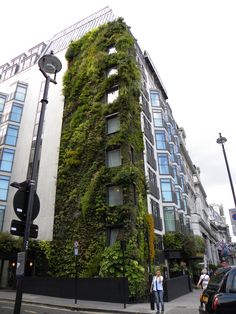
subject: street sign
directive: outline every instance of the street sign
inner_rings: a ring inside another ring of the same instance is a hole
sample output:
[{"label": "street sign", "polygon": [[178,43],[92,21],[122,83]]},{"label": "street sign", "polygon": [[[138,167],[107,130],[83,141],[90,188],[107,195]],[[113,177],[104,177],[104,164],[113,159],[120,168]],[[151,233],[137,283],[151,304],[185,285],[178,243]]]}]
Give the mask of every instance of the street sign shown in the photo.
[{"label": "street sign", "polygon": [[[28,198],[29,192],[24,190],[19,189],[15,194],[13,201],[13,204],[14,210],[17,216],[20,220],[26,220],[27,210],[28,202]],[[39,198],[36,192],[35,192],[34,196],[32,212],[32,220],[33,220],[38,216],[40,208],[40,203]]]},{"label": "street sign", "polygon": [[78,256],[78,249],[79,245],[78,241],[74,241],[74,256]]},{"label": "street sign", "polygon": [[[19,236],[24,237],[25,231],[25,223],[24,221],[12,220],[11,223],[10,232],[12,235],[16,235]],[[29,237],[33,238],[37,238],[38,236],[38,225],[32,224],[30,226],[30,232]]]},{"label": "street sign", "polygon": [[25,265],[25,256],[26,256],[25,252],[18,252],[17,255],[17,261],[16,272],[16,276],[22,276],[24,275]]}]

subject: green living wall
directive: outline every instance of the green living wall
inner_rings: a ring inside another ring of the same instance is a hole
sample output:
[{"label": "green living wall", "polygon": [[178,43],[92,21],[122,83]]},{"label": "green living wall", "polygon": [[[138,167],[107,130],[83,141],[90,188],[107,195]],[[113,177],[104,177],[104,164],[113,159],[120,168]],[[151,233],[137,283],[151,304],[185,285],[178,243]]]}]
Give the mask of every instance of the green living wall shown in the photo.
[{"label": "green living wall", "polygon": [[[79,40],[71,43],[66,54],[68,69],[64,77],[64,88],[65,104],[59,162],[53,247],[50,259],[52,274],[59,276],[73,276],[74,270],[73,241],[78,240],[79,244],[78,269],[80,277],[122,277],[122,254],[119,241],[111,246],[107,245],[107,231],[109,226],[117,225],[122,226],[122,232],[121,239],[126,241],[125,262],[125,272],[129,281],[130,297],[144,297],[147,264],[150,256],[145,237],[148,230],[146,200],[146,188],[143,161],[143,139],[140,122],[140,106],[139,101],[140,91],[140,72],[136,62],[135,51],[135,41],[128,28],[121,18],[116,21],[106,24],[87,34]],[[118,206],[108,206],[108,186],[118,186],[122,188],[123,194],[123,204]],[[120,147],[122,164],[117,167],[106,167],[106,152]],[[120,130],[113,134],[106,134],[106,117],[117,112],[120,119]],[[119,97],[112,103],[108,104],[106,98],[107,93],[117,86],[119,91]],[[116,68],[118,73],[107,77],[110,68]],[[109,54],[108,49],[114,45],[116,53]]]}]

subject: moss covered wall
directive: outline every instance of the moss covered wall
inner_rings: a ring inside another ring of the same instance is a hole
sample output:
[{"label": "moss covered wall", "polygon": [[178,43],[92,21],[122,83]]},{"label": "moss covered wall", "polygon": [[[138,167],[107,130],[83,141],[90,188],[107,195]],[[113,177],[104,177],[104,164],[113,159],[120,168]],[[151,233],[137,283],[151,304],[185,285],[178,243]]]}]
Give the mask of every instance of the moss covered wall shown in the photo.
[{"label": "moss covered wall", "polygon": [[[79,269],[80,276],[120,276],[122,272],[121,254],[118,242],[111,247],[107,247],[106,233],[108,225],[123,225],[123,236],[127,243],[126,254],[126,275],[129,280],[131,296],[141,296],[143,292],[142,284],[144,279],[148,256],[145,238],[145,219],[147,215],[145,181],[143,162],[143,136],[141,131],[139,98],[140,72],[136,63],[134,39],[125,23],[120,19],[114,22],[109,23],[89,33],[79,40],[71,43],[66,55],[68,62],[68,69],[64,78],[64,88],[65,104],[60,152],[56,205],[56,212],[54,232],[54,244],[61,253],[53,262],[58,276],[73,275],[73,240],[79,240]],[[108,206],[108,199],[107,188],[111,185],[117,185],[122,187],[124,199],[123,205],[117,206]],[[117,147],[121,148],[122,166],[110,168],[106,167],[106,151]],[[113,134],[107,135],[106,130],[106,116],[118,112],[120,119],[120,131]],[[107,104],[106,95],[114,86],[118,86],[119,96],[113,103]],[[107,71],[115,66],[118,70],[118,74],[107,77]],[[116,47],[117,53],[109,54],[108,49],[112,46]],[[62,270],[65,263],[71,263],[72,267],[68,266],[66,273]]]}]

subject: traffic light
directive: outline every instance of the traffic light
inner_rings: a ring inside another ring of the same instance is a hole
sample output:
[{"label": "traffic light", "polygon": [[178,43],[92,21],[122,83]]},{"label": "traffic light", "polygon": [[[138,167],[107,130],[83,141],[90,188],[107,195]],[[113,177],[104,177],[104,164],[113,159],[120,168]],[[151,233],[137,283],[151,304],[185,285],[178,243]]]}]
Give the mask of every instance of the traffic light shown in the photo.
[{"label": "traffic light", "polygon": [[[13,206],[16,216],[21,220],[12,220],[10,229],[10,233],[13,235],[21,236],[23,237],[25,233],[25,229],[27,213],[29,193],[30,182],[27,180],[20,183],[16,182],[14,182],[10,185],[18,189],[13,199]],[[35,191],[33,202],[32,212],[29,237],[33,238],[37,238],[38,234],[38,226],[33,224],[32,222],[38,215],[40,208],[40,203],[39,198],[36,192]]]}]

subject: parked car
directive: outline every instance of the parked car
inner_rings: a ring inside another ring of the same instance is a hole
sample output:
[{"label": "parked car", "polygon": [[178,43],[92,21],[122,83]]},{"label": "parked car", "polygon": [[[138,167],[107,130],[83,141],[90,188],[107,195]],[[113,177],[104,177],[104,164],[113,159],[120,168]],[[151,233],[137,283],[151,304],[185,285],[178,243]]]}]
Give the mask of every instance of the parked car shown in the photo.
[{"label": "parked car", "polygon": [[202,293],[200,297],[200,301],[199,314],[236,314],[236,266],[230,266],[226,268],[220,268],[215,271],[210,280],[206,289]]}]

